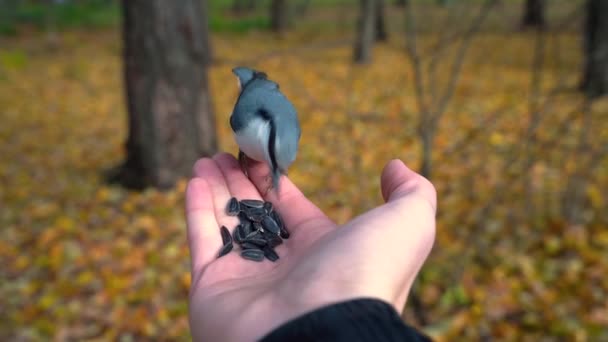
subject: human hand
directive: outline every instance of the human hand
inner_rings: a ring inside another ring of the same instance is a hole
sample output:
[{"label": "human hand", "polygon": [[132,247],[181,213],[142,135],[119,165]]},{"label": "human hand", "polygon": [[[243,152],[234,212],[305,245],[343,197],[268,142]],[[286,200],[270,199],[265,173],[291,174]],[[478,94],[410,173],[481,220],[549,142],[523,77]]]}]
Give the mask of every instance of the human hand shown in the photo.
[{"label": "human hand", "polygon": [[[195,177],[189,182],[186,192],[186,212],[192,267],[189,316],[192,336],[195,341],[243,341],[260,339],[279,326],[299,316],[323,306],[358,298],[373,298],[383,300],[393,305],[398,312],[402,311],[415,278],[431,249],[435,235],[436,194],[433,185],[421,176],[410,170],[398,159],[386,164],[381,177],[382,194],[386,203],[355,218],[339,227],[303,195],[287,177],[281,177],[279,198],[273,190],[263,199],[259,189],[265,189],[264,176],[268,175],[268,168],[260,163],[252,165],[248,172],[254,184],[243,174],[236,159],[231,155],[223,153],[213,157],[199,160],[194,167]],[[236,217],[227,216],[225,212],[226,204],[232,196],[241,199],[262,199],[272,202],[292,236],[275,250],[281,258],[275,263],[268,261],[252,262],[233,252],[218,259],[217,255],[222,245],[219,227],[223,225],[232,230],[239,221]]]}]

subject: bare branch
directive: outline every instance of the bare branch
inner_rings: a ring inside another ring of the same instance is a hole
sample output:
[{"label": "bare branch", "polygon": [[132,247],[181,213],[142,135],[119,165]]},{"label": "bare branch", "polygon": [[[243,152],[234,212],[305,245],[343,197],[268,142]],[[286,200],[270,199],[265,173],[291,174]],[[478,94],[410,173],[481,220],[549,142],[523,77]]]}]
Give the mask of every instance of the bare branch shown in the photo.
[{"label": "bare branch", "polygon": [[458,38],[466,32],[466,31],[455,29],[449,26],[454,24],[450,20],[455,17],[461,19],[463,14],[463,10],[464,6],[458,6],[462,9],[459,11],[454,11],[450,10],[444,21],[441,25],[439,30],[440,34],[436,43],[430,46],[427,53],[430,54],[430,59],[427,67],[429,74],[429,87],[431,90],[432,103],[436,103],[437,97],[438,95],[435,86],[437,84],[436,77],[437,66],[442,59],[447,53],[452,45],[456,44],[459,40]]},{"label": "bare branch", "polygon": [[496,4],[497,0],[487,0],[481,8],[479,13],[465,34],[456,57],[452,66],[450,74],[451,76],[446,87],[444,94],[441,98],[437,107],[433,114],[432,121],[436,123],[441,117],[445,111],[446,107],[454,92],[455,88],[466,53],[474,35],[479,29],[481,25],[493,6]]},{"label": "bare branch", "polygon": [[[508,194],[507,187],[512,185],[516,179],[504,179],[504,181],[495,187],[492,192],[494,196],[488,200],[482,208],[479,217],[487,217],[490,211],[499,203],[503,202],[506,195]],[[587,101],[583,101],[583,103],[570,112],[563,121],[565,125],[561,127],[566,131],[570,126],[572,120],[580,111],[585,109],[587,105]],[[519,153],[512,153],[504,159],[503,168],[501,169],[507,169],[508,166],[514,164],[519,158]],[[473,229],[471,235],[479,234],[479,232]],[[523,169],[519,172],[529,172],[529,169]],[[527,166],[531,168],[531,165]]]},{"label": "bare branch", "polygon": [[460,151],[468,145],[480,135],[490,129],[497,123],[499,118],[510,108],[510,105],[503,105],[496,109],[476,127],[470,130],[464,137],[448,146],[441,154],[445,156],[451,155]]},{"label": "bare branch", "polygon": [[412,14],[412,4],[406,11],[406,49],[411,62],[414,74],[414,82],[417,102],[419,111],[421,115],[421,118],[427,116],[428,111],[424,96],[424,87],[420,56],[417,50],[416,37],[416,26],[414,17]]}]

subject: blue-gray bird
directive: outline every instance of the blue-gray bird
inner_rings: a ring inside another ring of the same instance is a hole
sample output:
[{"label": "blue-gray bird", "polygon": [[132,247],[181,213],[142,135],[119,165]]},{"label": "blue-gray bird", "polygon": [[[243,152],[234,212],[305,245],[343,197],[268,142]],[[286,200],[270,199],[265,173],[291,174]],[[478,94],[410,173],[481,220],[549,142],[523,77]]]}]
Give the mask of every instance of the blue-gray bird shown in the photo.
[{"label": "blue-gray bird", "polygon": [[297,112],[293,105],[279,89],[279,85],[268,79],[266,73],[243,67],[237,67],[232,70],[237,77],[240,93],[230,118],[230,124],[239,148],[239,161],[243,170],[247,175],[246,156],[254,160],[265,162],[271,170],[272,186],[278,193],[279,180],[282,174],[286,174],[289,167],[296,159],[301,132]]}]

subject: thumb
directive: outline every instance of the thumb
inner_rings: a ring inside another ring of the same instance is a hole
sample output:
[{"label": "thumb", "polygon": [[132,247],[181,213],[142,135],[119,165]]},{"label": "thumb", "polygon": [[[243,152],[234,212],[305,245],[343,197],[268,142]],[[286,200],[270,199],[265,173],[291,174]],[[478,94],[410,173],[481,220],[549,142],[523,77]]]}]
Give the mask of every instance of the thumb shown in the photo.
[{"label": "thumb", "polygon": [[426,201],[436,211],[437,202],[436,197],[436,191],[432,183],[422,176],[408,168],[401,160],[395,159],[389,162],[384,168],[381,177],[381,188],[383,197],[386,202],[390,202],[403,197],[412,196],[417,196]]}]

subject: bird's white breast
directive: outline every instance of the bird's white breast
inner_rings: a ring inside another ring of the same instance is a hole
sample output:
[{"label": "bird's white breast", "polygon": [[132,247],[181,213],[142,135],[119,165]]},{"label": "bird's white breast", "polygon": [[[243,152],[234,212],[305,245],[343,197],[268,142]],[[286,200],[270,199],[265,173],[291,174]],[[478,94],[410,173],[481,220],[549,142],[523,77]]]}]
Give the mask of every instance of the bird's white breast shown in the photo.
[{"label": "bird's white breast", "polygon": [[261,118],[255,118],[249,122],[247,126],[235,133],[235,139],[241,151],[245,153],[249,157],[258,161],[268,161],[269,159],[267,150],[270,131],[270,127],[268,122]]}]

